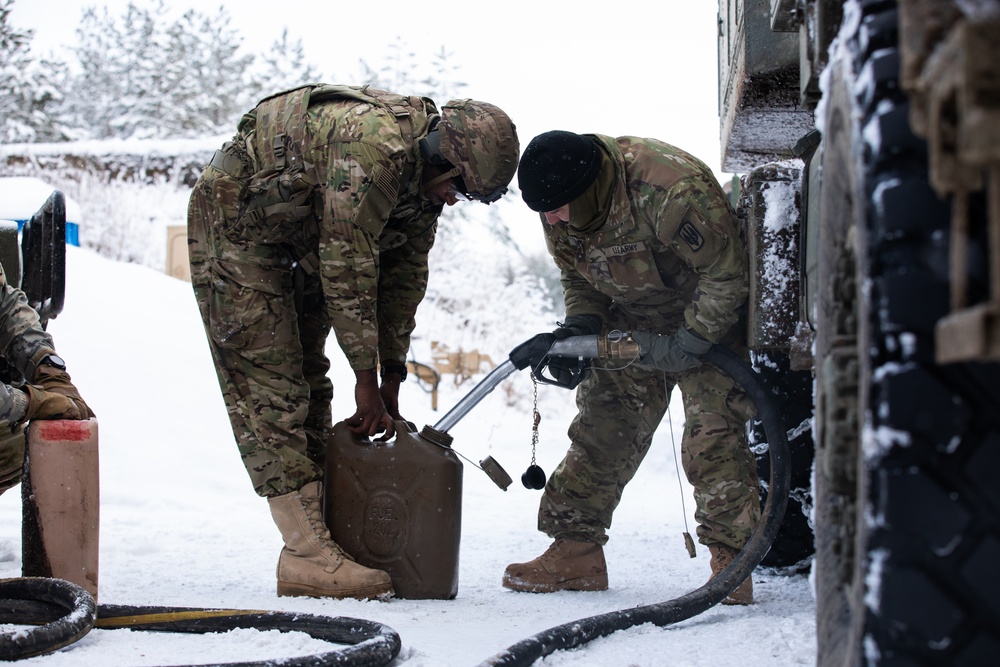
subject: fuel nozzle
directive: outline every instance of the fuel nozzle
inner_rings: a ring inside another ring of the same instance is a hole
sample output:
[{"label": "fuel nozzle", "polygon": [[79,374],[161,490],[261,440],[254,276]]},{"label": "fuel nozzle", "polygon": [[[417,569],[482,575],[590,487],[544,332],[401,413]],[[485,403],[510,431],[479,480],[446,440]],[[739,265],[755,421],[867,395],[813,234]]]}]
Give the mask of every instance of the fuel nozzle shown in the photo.
[{"label": "fuel nozzle", "polygon": [[598,356],[602,359],[624,361],[630,361],[636,359],[640,356],[640,347],[638,343],[632,339],[630,332],[624,332],[616,330],[598,337]]},{"label": "fuel nozzle", "polygon": [[583,359],[596,359],[629,361],[637,358],[640,354],[640,347],[632,338],[630,333],[618,330],[614,330],[605,334],[569,337],[564,339],[555,341],[548,350],[548,356],[565,357],[575,357]]},{"label": "fuel nozzle", "polygon": [[629,333],[616,330],[606,334],[578,336],[570,337],[553,342],[541,360],[532,370],[533,377],[539,382],[573,390],[585,379],[591,366],[590,360],[599,359],[626,362],[626,365],[640,356],[640,346],[631,337]]}]

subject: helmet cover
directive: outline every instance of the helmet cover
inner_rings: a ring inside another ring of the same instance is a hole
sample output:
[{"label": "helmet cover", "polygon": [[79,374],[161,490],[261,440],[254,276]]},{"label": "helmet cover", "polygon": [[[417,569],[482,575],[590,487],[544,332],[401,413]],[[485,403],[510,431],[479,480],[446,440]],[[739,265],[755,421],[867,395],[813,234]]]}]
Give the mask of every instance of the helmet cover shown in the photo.
[{"label": "helmet cover", "polygon": [[451,101],[441,109],[441,121],[439,125],[441,155],[458,170],[468,196],[485,203],[496,201],[507,191],[507,187],[516,173],[519,155],[519,144],[515,126],[507,114],[492,104],[469,99]]}]

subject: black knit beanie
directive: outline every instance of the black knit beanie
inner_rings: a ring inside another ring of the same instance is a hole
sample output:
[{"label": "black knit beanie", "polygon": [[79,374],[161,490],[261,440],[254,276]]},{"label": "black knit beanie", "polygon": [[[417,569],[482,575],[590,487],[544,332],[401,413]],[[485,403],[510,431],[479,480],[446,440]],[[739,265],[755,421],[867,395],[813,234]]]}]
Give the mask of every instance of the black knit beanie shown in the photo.
[{"label": "black knit beanie", "polygon": [[593,139],[571,132],[555,130],[544,133],[531,140],[521,157],[518,169],[518,184],[523,200],[533,211],[541,212],[553,211],[574,200],[586,190],[596,179],[601,164],[599,147]]}]

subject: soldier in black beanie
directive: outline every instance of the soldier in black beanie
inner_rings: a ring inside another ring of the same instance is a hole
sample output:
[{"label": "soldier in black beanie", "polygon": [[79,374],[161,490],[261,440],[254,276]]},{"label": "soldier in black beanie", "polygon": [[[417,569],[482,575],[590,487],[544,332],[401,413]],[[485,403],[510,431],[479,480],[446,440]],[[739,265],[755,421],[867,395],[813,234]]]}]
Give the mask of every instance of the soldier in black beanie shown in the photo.
[{"label": "soldier in black beanie", "polygon": [[[698,539],[710,548],[712,577],[722,571],[745,544],[761,515],[755,462],[746,442],[745,423],[752,415],[752,405],[741,388],[711,364],[702,365],[698,358],[715,342],[745,356],[745,332],[735,325],[748,291],[748,269],[735,213],[712,171],[696,157],[657,140],[551,131],[535,137],[524,150],[518,169],[518,185],[525,203],[541,216],[548,249],[562,274],[566,315],[560,328],[525,341],[534,373],[546,371],[564,387],[577,387],[578,414],[569,428],[570,450],[545,485],[538,516],[538,528],[555,540],[541,557],[507,566],[502,585],[519,591],[604,590],[609,584],[603,549],[613,512],[651,444],[675,386],[683,393],[686,421],[682,445],[683,467],[694,489]],[[642,350],[635,364],[595,361],[589,374],[545,353],[555,339],[613,330],[630,331]],[[749,577],[724,602],[749,605],[754,598]]]},{"label": "soldier in black beanie", "polygon": [[564,206],[584,192],[595,181],[600,165],[600,152],[596,142],[585,136],[558,130],[544,133],[534,138],[524,152],[518,171],[518,183],[524,202],[535,212],[549,212]]}]

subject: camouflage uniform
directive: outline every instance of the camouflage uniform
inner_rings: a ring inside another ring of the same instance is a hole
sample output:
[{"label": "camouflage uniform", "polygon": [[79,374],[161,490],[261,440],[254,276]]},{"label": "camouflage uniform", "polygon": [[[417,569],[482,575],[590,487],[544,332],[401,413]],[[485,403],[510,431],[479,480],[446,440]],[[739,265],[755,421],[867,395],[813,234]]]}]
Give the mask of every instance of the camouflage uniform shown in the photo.
[{"label": "camouflage uniform", "polygon": [[[0,266],[0,349],[2,353],[0,360],[0,380],[6,384],[22,384],[26,375],[33,375],[33,369],[39,360],[55,352],[53,341],[50,335],[42,329],[37,312],[29,305],[23,292],[7,284],[3,270]],[[23,464],[25,444],[23,424],[12,425],[0,420],[0,494],[16,485],[20,480]]]},{"label": "camouflage uniform", "polygon": [[[428,276],[427,258],[443,206],[421,196],[422,157],[417,142],[439,114],[432,100],[339,86],[340,93],[295,109],[296,95],[286,92],[263,101],[241,121],[238,132],[203,172],[192,193],[188,212],[189,246],[193,285],[239,450],[257,494],[269,497],[290,493],[323,476],[325,443],[332,426],[330,405],[333,395],[324,348],[331,327],[353,370],[370,369],[391,359],[405,364],[416,309],[425,292]],[[267,187],[259,182],[260,172],[275,163],[275,141],[285,141],[285,157],[304,179],[314,178],[319,187],[296,201],[303,215],[245,215],[247,192]],[[283,117],[299,126],[281,127]]]},{"label": "camouflage uniform", "polygon": [[[608,330],[642,330],[670,334],[684,323],[704,338],[742,352],[740,328],[734,326],[748,290],[745,258],[734,212],[707,165],[673,146],[650,139],[588,135],[597,140],[606,158],[606,199],[596,222],[581,230],[570,213],[570,223],[543,224],[548,247],[562,273],[567,315],[598,315]],[[539,511],[539,529],[552,537],[606,543],[614,509],[649,448],[654,433],[665,413],[673,386],[681,387],[687,421],[682,442],[683,467],[695,493],[699,541],[743,547],[760,515],[755,463],[746,442],[745,423],[753,413],[749,399],[725,374],[706,364],[674,375],[633,365],[618,371],[622,363],[598,362],[576,393],[579,413],[570,426],[571,448],[547,483]]]}]

